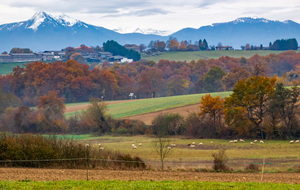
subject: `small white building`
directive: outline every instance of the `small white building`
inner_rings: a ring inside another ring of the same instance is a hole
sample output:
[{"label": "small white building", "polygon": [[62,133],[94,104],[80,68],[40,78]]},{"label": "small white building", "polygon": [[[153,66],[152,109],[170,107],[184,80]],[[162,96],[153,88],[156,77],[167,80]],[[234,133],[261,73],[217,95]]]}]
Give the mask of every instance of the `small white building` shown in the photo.
[{"label": "small white building", "polygon": [[123,60],[122,58],[120,62],[123,63],[127,63],[125,62],[129,63],[133,62],[133,59],[123,58]]}]

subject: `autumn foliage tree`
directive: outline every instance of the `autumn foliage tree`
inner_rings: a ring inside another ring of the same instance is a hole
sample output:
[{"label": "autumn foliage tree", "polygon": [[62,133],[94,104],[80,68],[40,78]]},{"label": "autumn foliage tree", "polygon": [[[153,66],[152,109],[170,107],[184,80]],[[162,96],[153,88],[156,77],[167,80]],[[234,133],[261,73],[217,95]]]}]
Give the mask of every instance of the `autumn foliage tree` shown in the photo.
[{"label": "autumn foliage tree", "polygon": [[243,130],[247,130],[246,127],[248,126],[249,122],[255,126],[255,130],[259,133],[262,139],[264,138],[262,125],[263,119],[268,109],[268,103],[270,99],[273,95],[275,91],[275,87],[276,77],[271,78],[260,76],[255,76],[248,79],[243,79],[237,82],[234,87],[233,92],[228,98],[225,98],[225,106],[224,110],[226,123],[229,125],[234,125],[238,123],[242,124],[243,122],[245,129]]},{"label": "autumn foliage tree", "polygon": [[209,94],[208,95],[202,96],[201,100],[200,111],[198,114],[199,116],[203,118],[207,115],[211,118],[213,118],[213,123],[215,128],[216,126],[216,120],[220,121],[219,122],[219,125],[221,125],[221,120],[223,115],[224,103],[224,99],[220,98],[219,96],[213,97]]},{"label": "autumn foliage tree", "polygon": [[65,122],[64,114],[65,106],[63,100],[63,98],[58,98],[57,96],[57,92],[53,91],[51,91],[46,95],[42,96],[38,102],[39,103],[38,108],[38,109],[42,111],[42,114],[39,115],[39,120],[43,129],[42,130],[42,131],[47,132],[51,132],[55,131],[56,132],[65,131],[69,128],[68,127]]}]

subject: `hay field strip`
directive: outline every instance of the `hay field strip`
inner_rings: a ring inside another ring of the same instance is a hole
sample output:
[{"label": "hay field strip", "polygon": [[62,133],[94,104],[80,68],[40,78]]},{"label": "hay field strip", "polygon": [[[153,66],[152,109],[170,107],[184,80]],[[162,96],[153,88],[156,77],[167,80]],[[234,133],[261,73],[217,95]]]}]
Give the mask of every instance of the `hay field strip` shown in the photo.
[{"label": "hay field strip", "polygon": [[[112,117],[117,118],[121,118],[139,115],[154,112],[156,112],[169,109],[190,105],[196,104],[200,103],[201,99],[201,97],[207,94],[211,94],[211,96],[219,96],[223,98],[230,95],[231,92],[218,92],[214,93],[210,93],[198,94],[187,95],[175,96],[156,98],[147,99],[143,99],[136,101],[128,101],[126,102],[109,105],[108,106],[108,113],[112,115]],[[65,116],[68,117],[72,116],[78,113],[80,113],[80,111],[76,111],[74,112],[66,113]],[[66,106],[68,107],[68,103]]]},{"label": "hay field strip", "polygon": [[[264,50],[256,50],[246,51],[238,50],[234,50],[232,51],[193,51],[179,52],[181,51],[175,52],[162,52],[162,54],[157,56],[142,56],[142,59],[151,60],[157,62],[161,59],[163,59],[173,61],[185,61],[189,62],[193,60],[206,59],[217,59],[223,56],[227,56],[231,57],[238,58],[242,57],[249,58],[256,54],[261,55],[259,56],[264,56],[268,55],[272,53],[278,54],[284,52],[284,51]],[[300,51],[298,50],[295,52],[299,53]]]}]

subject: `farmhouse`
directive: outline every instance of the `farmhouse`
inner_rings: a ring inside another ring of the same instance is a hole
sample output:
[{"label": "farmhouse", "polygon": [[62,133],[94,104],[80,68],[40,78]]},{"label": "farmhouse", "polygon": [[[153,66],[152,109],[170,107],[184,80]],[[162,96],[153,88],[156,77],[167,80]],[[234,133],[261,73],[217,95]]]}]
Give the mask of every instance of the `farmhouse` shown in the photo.
[{"label": "farmhouse", "polygon": [[0,55],[0,62],[13,62],[12,59],[13,59],[11,55],[7,54],[4,54]]},{"label": "farmhouse", "polygon": [[40,61],[42,60],[42,56],[41,54],[31,53],[11,53],[13,54],[8,54],[12,56],[12,62],[25,62],[36,61]]},{"label": "farmhouse", "polygon": [[56,59],[57,57],[57,55],[60,59],[64,59],[65,57],[65,51],[60,51],[52,50],[48,50],[43,52],[44,53],[50,53],[54,55],[55,57]]},{"label": "farmhouse", "polygon": [[216,46],[216,49],[219,50],[233,50],[233,47],[231,46]]},{"label": "farmhouse", "polygon": [[108,59],[108,58],[113,56],[113,54],[109,52],[99,52],[100,57],[104,59]]},{"label": "farmhouse", "polygon": [[127,44],[123,46],[125,47],[125,48],[129,50],[132,50],[130,49],[137,51],[139,54],[140,52],[140,47],[134,44]]},{"label": "farmhouse", "polygon": [[10,54],[4,54],[0,55],[0,62],[29,62],[45,60],[49,61],[54,59],[58,59],[62,58],[58,55],[57,56],[52,53],[12,53]]},{"label": "farmhouse", "polygon": [[107,59],[111,62],[117,62],[115,61],[120,62],[121,62],[121,60],[125,58],[125,57],[118,55],[114,56],[112,56]]}]

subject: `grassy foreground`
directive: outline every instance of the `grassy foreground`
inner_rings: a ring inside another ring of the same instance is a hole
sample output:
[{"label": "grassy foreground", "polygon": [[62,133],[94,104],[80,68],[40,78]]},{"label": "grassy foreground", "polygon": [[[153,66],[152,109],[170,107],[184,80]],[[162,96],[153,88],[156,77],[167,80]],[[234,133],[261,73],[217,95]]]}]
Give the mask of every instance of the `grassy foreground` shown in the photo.
[{"label": "grassy foreground", "polygon": [[[264,50],[243,51],[241,50],[235,50],[233,51],[200,51],[172,52],[163,52],[161,55],[157,56],[143,56],[142,59],[151,60],[157,62],[161,59],[163,59],[173,61],[185,61],[189,62],[193,60],[206,59],[210,59],[208,58],[214,59],[218,59],[219,57],[226,56],[237,58],[243,57],[248,58],[252,57],[253,55],[257,54],[261,56],[265,56],[270,54],[273,53],[278,54],[283,52],[284,51]],[[299,53],[300,51],[298,50],[295,52]]]},{"label": "grassy foreground", "polygon": [[266,190],[273,189],[271,190],[282,189],[300,189],[300,184],[286,184],[278,183],[280,184],[268,183],[256,183],[252,182],[250,183],[246,183],[210,182],[186,181],[118,181],[115,180],[111,181],[50,181],[43,182],[33,181],[20,181],[16,182],[10,181],[0,181],[0,189],[118,189],[122,190],[135,189],[190,189],[254,189],[259,189]]},{"label": "grassy foreground", "polygon": [[[133,116],[148,113],[160,111],[173,108],[200,103],[201,99],[201,97],[205,95],[206,94],[191,94],[193,95],[188,95],[174,96],[157,98],[149,99],[143,99],[136,101],[129,102],[110,105],[108,107],[108,113],[112,115],[112,117],[116,118],[120,118]],[[229,96],[231,92],[218,92],[214,93],[207,93],[214,97],[216,96],[220,96],[222,98]],[[69,117],[70,116],[75,115],[79,111],[75,112],[66,113],[65,116]],[[66,104],[66,106],[71,105],[75,105],[73,104]]]}]

